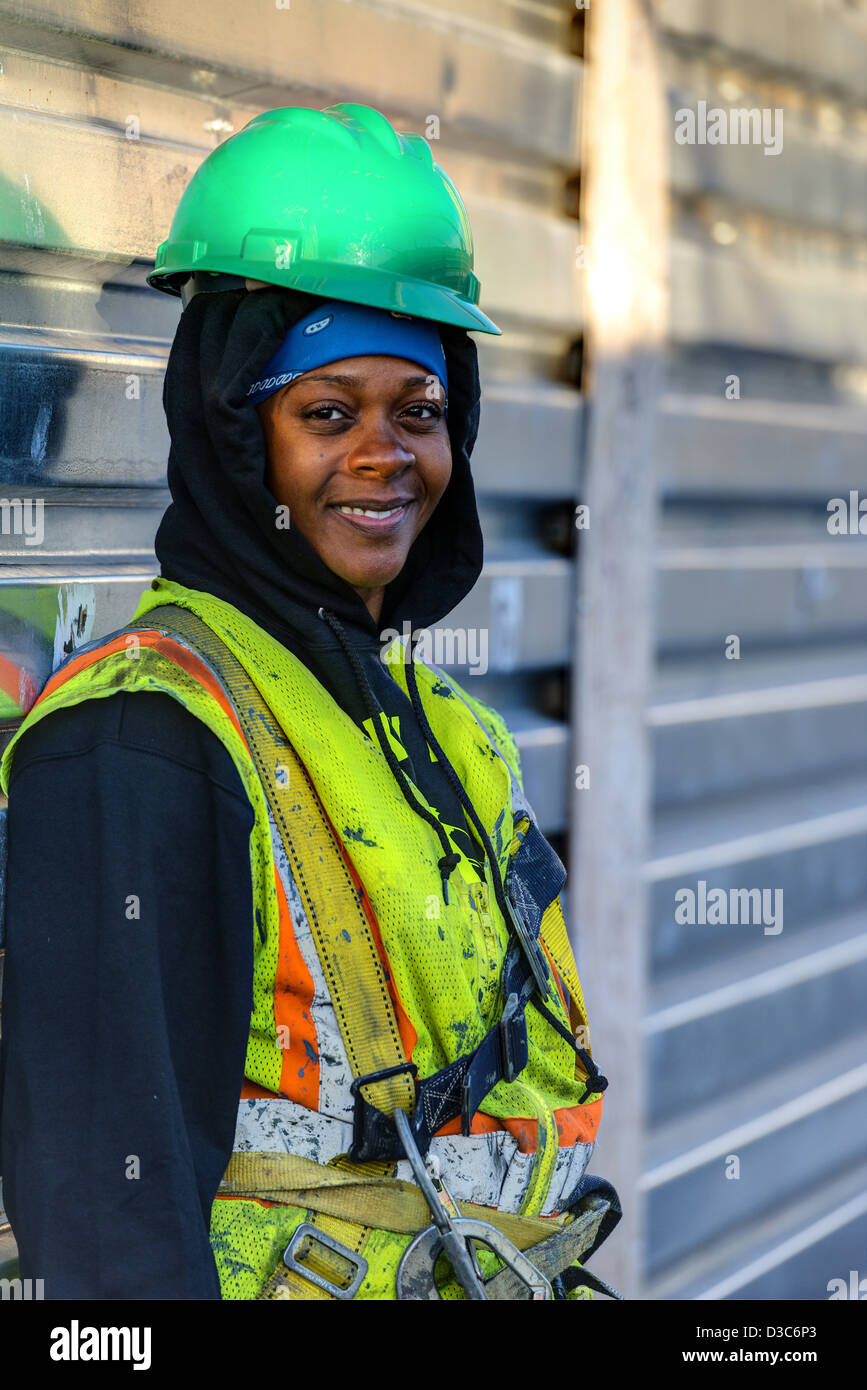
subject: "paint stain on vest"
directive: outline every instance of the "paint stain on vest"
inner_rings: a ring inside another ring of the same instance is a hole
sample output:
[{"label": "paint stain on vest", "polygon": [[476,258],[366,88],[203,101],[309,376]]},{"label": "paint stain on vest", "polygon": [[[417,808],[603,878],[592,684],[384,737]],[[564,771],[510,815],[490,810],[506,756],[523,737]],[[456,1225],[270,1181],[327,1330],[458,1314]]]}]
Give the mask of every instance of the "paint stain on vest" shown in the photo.
[{"label": "paint stain on vest", "polygon": [[492,836],[495,852],[498,859],[501,855],[504,847],[503,832],[503,824],[505,812],[501,811],[494,825]]},{"label": "paint stain on vest", "polygon": [[376,840],[366,839],[364,835],[364,829],[360,825],[356,831],[346,825],[343,829],[343,836],[352,841],[359,842],[369,847],[378,847]]},{"label": "paint stain on vest", "polygon": [[235,1278],[244,1272],[255,1273],[254,1267],[248,1262],[241,1259],[236,1248],[227,1235],[216,1231],[211,1233],[211,1244],[215,1255],[221,1257],[225,1262],[225,1268],[230,1277]]},{"label": "paint stain on vest", "polygon": [[454,1019],[448,1026],[459,1041],[459,1047],[458,1056],[464,1051],[470,1050],[470,1046],[464,1046],[468,1036],[472,1039],[469,1022],[465,1020]]}]

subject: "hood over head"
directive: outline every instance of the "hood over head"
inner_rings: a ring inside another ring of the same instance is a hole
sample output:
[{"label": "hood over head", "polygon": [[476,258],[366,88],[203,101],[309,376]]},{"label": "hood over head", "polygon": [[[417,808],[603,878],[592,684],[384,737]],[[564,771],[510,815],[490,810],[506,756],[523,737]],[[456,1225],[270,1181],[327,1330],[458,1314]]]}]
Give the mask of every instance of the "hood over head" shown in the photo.
[{"label": "hood over head", "polygon": [[[378,624],[352,586],[329,569],[297,529],[275,527],[276,500],[264,481],[267,451],[259,416],[246,395],[293,324],[326,298],[272,286],[266,289],[204,292],[194,296],[182,313],[166,371],[163,398],[171,439],[167,478],[173,499],[158,528],[154,546],[163,576],[190,588],[208,592],[238,608],[298,657],[356,723],[376,737],[406,802],[433,827],[445,852],[440,862],[444,896],[448,902],[448,875],[459,862],[443,826],[481,874],[482,851],[467,829],[471,820],[490,859],[494,852],[456,773],[435,740],[422,705],[412,669],[411,643],[405,652],[409,700],[380,659],[380,631],[424,630],[448,615],[472,589],[482,569],[483,543],[469,461],[479,426],[480,392],[476,345],[465,329],[439,324],[449,382],[448,426],[453,470],[442,498],[410,549],[402,571],[387,586]],[[382,711],[397,728],[406,757],[399,765],[383,728]],[[419,801],[413,789],[420,787],[438,818]]]},{"label": "hood over head", "polygon": [[188,586],[211,592],[258,618],[292,630],[316,647],[322,639],[323,625],[315,615],[323,605],[343,622],[375,639],[386,628],[427,628],[448,614],[473,587],[482,569],[483,547],[469,459],[478,431],[480,393],[476,346],[466,330],[440,325],[449,378],[449,416],[447,422],[452,454],[452,475],[440,502],[411,548],[401,573],[386,587],[381,617],[378,625],[353,587],[330,570],[296,529],[275,527],[275,499],[264,481],[266,457],[263,429],[246,393],[285,336],[287,329],[324,298],[277,287],[268,290],[206,292],[195,296],[183,312],[169,358],[163,398],[172,441],[167,476],[173,500],[158,529],[154,546],[164,575]]}]

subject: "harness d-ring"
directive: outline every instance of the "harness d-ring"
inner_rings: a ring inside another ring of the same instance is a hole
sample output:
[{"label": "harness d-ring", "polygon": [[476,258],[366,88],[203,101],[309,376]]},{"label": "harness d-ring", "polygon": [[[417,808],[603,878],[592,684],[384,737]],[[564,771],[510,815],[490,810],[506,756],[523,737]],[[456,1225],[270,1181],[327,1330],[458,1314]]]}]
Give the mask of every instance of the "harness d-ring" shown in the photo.
[{"label": "harness d-ring", "polygon": [[550,1282],[509,1239],[488,1222],[451,1215],[449,1209],[458,1210],[441,1183],[442,1197],[416,1145],[406,1113],[396,1109],[394,1120],[415,1178],[429,1205],[434,1224],[419,1233],[405,1250],[397,1272],[396,1288],[398,1300],[433,1301],[441,1298],[434,1276],[434,1268],[440,1256],[445,1254],[460,1285],[471,1301],[488,1301],[486,1281],[482,1278],[471,1242],[487,1247],[527,1288],[530,1300],[554,1300]]}]

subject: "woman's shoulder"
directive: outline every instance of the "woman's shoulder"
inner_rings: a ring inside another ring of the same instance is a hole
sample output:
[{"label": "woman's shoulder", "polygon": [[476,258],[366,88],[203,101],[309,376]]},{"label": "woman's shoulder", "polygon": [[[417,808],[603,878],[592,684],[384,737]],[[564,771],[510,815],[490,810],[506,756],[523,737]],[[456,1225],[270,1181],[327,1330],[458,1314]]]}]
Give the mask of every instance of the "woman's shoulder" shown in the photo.
[{"label": "woman's shoulder", "polygon": [[[66,756],[89,748],[111,744],[175,759],[209,771],[224,770],[233,761],[221,736],[225,715],[217,710],[209,686],[191,678],[183,664],[167,659],[155,646],[140,641],[138,634],[123,628],[82,645],[55,669],[4,750],[0,764],[0,787],[5,791],[14,767],[25,759]],[[234,789],[239,777],[234,767],[229,780]]]},{"label": "woman's shoulder", "polygon": [[215,734],[173,696],[159,691],[120,690],[107,697],[86,699],[53,709],[21,731],[16,745],[10,781],[21,775],[25,768],[34,764],[74,758],[99,749],[115,749],[119,758],[143,756],[171,761],[218,782],[246,797],[232,758]]}]

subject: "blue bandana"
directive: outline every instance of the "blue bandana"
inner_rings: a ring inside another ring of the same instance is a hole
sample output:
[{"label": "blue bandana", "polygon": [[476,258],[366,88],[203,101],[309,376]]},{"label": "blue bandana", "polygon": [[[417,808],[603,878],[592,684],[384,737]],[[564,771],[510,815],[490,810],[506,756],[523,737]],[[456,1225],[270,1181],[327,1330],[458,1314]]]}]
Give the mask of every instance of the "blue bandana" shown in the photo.
[{"label": "blue bandana", "polygon": [[344,301],[332,300],[319,305],[290,328],[284,340],[246,394],[250,404],[257,405],[290,382],[314,369],[346,358],[371,355],[387,355],[411,360],[439,379],[445,393],[448,387],[446,361],[438,329],[433,321]]}]

